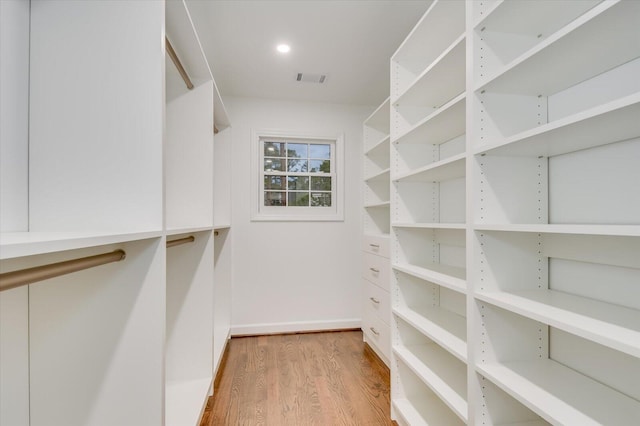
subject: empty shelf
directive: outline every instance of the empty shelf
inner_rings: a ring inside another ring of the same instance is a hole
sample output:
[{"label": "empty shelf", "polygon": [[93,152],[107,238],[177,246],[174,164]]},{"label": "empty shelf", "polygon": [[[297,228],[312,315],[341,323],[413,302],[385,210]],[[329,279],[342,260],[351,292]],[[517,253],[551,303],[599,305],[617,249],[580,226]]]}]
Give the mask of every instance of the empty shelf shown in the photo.
[{"label": "empty shelf", "polygon": [[640,312],[633,309],[553,290],[522,290],[509,292],[481,292],[477,294],[477,298],[505,309],[576,335],[640,358]]},{"label": "empty shelf", "polygon": [[392,267],[396,270],[450,289],[462,293],[466,293],[466,272],[464,268],[460,268],[447,265],[433,263],[426,266],[418,266],[407,264],[393,264]]},{"label": "empty shelf", "polygon": [[552,360],[547,360],[480,365],[476,367],[479,372],[546,420],[554,424],[575,425],[628,425],[630,419],[640,419],[640,402],[633,399]]},{"label": "empty shelf", "polygon": [[421,380],[427,384],[436,395],[462,420],[466,423],[467,419],[466,385],[466,366],[460,364],[460,361],[454,358],[448,353],[435,344],[423,345],[399,346],[394,347],[394,352]]},{"label": "empty shelf", "polygon": [[393,309],[394,314],[400,318],[445,349],[461,361],[466,363],[467,352],[466,335],[466,318],[445,309],[438,307],[423,308],[420,313],[408,307],[402,307]]}]

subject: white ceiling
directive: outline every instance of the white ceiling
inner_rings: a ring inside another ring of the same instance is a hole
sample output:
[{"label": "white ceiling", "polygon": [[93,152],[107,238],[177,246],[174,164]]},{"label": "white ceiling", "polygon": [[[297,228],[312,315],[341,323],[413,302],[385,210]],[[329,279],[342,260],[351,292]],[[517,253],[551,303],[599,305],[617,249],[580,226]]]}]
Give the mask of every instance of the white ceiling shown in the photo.
[{"label": "white ceiling", "polygon": [[[376,106],[389,96],[389,59],[426,10],[429,1],[337,0],[187,0],[189,9],[217,84],[222,95],[325,102]],[[316,74],[327,74],[325,84],[303,83],[295,81],[298,72]],[[278,53],[275,48],[278,43],[289,43],[292,51],[286,55]]]}]

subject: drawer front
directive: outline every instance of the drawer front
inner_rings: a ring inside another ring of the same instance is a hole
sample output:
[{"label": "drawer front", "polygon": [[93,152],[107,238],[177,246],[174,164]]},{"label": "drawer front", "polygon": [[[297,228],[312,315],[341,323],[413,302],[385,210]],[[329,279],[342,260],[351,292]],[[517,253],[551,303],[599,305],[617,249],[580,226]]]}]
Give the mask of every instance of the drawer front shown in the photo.
[{"label": "drawer front", "polygon": [[378,352],[379,351],[382,359],[387,363],[390,361],[391,345],[390,329],[388,325],[383,323],[377,316],[371,313],[365,313],[363,320],[362,327],[364,335],[364,340]]},{"label": "drawer front", "polygon": [[363,258],[362,277],[385,289],[388,293],[390,285],[389,280],[390,280],[389,269],[390,268],[389,259],[376,255],[368,253],[363,253]]},{"label": "drawer front", "polygon": [[364,235],[363,240],[363,251],[374,254],[382,256],[388,258],[390,257],[390,248],[389,237],[378,236]]},{"label": "drawer front", "polygon": [[364,311],[368,310],[383,321],[385,324],[389,325],[390,321],[390,297],[389,293],[377,286],[367,280],[363,279],[364,305]]}]

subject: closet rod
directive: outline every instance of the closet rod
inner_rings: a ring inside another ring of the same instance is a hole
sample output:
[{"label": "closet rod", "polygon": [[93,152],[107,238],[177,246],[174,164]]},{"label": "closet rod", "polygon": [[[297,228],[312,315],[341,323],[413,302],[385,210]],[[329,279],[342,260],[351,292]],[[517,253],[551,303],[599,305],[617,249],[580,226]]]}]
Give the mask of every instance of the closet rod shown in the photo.
[{"label": "closet rod", "polygon": [[169,41],[165,36],[165,41],[166,51],[169,56],[183,79],[188,89],[190,90],[194,88],[194,86],[189,77],[181,62]]},{"label": "closet rod", "polygon": [[28,284],[67,274],[113,262],[121,261],[127,256],[124,250],[117,250],[112,252],[45,265],[0,274],[0,291],[7,290]]},{"label": "closet rod", "polygon": [[188,237],[182,238],[166,242],[166,247],[168,248],[183,244],[189,243],[195,241],[195,237],[194,236],[190,236]]}]

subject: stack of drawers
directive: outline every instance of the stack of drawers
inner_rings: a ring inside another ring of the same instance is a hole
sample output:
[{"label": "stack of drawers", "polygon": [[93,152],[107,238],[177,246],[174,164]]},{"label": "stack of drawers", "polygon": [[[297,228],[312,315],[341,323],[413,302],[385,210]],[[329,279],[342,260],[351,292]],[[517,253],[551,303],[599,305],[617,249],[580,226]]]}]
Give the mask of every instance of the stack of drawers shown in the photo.
[{"label": "stack of drawers", "polygon": [[385,236],[373,236],[365,235],[363,241],[363,258],[362,277],[364,302],[362,320],[362,327],[364,339],[385,363],[389,365],[391,343],[389,321],[390,323],[390,296],[389,291],[390,285],[389,238]]}]

